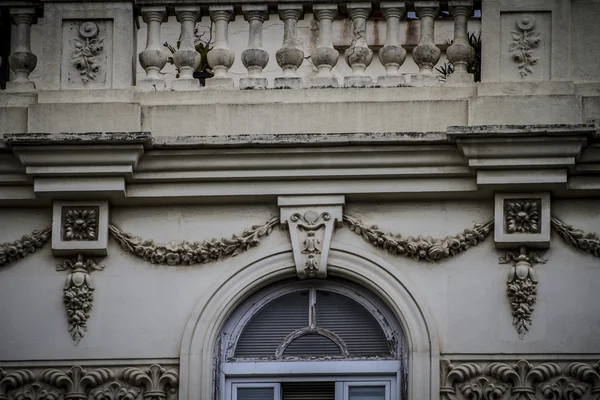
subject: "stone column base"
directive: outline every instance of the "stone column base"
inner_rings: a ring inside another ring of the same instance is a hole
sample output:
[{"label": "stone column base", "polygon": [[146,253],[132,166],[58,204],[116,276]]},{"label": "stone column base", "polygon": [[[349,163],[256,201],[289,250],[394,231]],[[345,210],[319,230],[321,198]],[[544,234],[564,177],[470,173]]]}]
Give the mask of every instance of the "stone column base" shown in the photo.
[{"label": "stone column base", "polygon": [[408,86],[406,80],[404,76],[379,76],[377,79],[377,85],[383,87],[395,87]]},{"label": "stone column base", "polygon": [[17,92],[28,92],[35,91],[36,88],[34,82],[12,82],[8,81],[10,82],[6,82],[6,91]]},{"label": "stone column base", "polygon": [[136,86],[136,90],[142,92],[163,91],[167,90],[167,86],[166,82],[162,79],[144,79],[137,82]]},{"label": "stone column base", "polygon": [[298,77],[279,77],[274,79],[274,89],[298,89],[304,87],[302,78]]},{"label": "stone column base", "polygon": [[447,76],[446,81],[446,85],[454,85],[461,84],[459,85],[470,84],[474,84],[474,74],[457,72],[455,72]]},{"label": "stone column base", "polygon": [[348,76],[344,77],[344,87],[356,87],[361,88],[370,86],[374,83],[373,82],[372,78],[369,76]]},{"label": "stone column base", "polygon": [[253,89],[266,89],[268,85],[268,83],[267,78],[254,78],[246,77],[240,79],[240,89],[242,90]]},{"label": "stone column base", "polygon": [[429,74],[422,74],[418,73],[416,74],[411,74],[410,77],[411,81],[410,82],[410,86],[425,87],[440,86],[440,83],[438,79],[437,75]]},{"label": "stone column base", "polygon": [[180,91],[199,90],[200,88],[200,83],[198,79],[176,79],[171,82],[171,84],[172,90],[176,91]]},{"label": "stone column base", "polygon": [[215,88],[230,89],[234,88],[234,82],[232,78],[216,78],[212,77],[214,78],[208,79],[205,82],[205,87],[208,88]]},{"label": "stone column base", "polygon": [[315,88],[335,88],[339,87],[339,83],[337,78],[333,77],[315,77],[310,80],[310,87]]}]

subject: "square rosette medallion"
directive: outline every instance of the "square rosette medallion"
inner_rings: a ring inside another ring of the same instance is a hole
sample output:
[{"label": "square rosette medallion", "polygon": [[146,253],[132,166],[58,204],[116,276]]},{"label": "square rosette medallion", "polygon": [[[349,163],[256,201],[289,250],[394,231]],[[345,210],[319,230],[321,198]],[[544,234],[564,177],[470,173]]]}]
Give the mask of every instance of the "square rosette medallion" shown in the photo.
[{"label": "square rosette medallion", "polygon": [[52,239],[52,251],[55,256],[70,256],[79,253],[91,256],[105,256],[107,252],[108,228],[108,201],[54,201],[53,208]]},{"label": "square rosette medallion", "polygon": [[547,191],[540,193],[495,193],[495,242],[497,248],[511,248],[523,246],[535,248],[548,248],[550,239],[550,195]]}]

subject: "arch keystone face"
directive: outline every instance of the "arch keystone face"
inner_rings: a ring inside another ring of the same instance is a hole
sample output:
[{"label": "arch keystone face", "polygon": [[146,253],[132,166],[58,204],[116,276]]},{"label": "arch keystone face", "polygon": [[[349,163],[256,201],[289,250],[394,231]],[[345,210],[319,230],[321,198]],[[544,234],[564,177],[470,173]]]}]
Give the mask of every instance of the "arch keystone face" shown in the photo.
[{"label": "arch keystone face", "polygon": [[342,209],[345,202],[344,196],[279,196],[278,201],[281,217],[281,224],[288,226],[293,250],[297,276],[301,279],[310,278],[327,278],[327,263],[330,245],[335,227],[342,225]]},{"label": "arch keystone face", "polygon": [[[189,318],[182,340],[180,358],[180,400],[221,400],[223,387],[215,385],[215,368],[221,368],[216,357],[223,340],[222,335],[223,329],[232,316],[250,296],[269,285],[296,276],[296,266],[291,246],[286,245],[260,253],[250,262],[228,270],[213,287],[214,289],[203,294]],[[342,278],[362,287],[383,302],[395,318],[404,334],[407,358],[406,400],[428,400],[437,399],[439,395],[439,349],[437,329],[433,317],[420,294],[397,268],[373,254],[350,247],[333,243],[331,247],[328,260],[329,276]]]}]

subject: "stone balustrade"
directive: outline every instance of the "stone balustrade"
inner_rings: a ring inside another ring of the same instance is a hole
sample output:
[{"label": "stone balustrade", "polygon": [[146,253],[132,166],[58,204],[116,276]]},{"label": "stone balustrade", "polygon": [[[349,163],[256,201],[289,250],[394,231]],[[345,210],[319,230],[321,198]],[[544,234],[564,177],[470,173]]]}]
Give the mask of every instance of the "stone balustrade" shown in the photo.
[{"label": "stone balustrade", "polygon": [[[146,73],[143,79],[131,80],[137,91],[186,91],[202,89],[194,74],[201,62],[208,65],[213,76],[206,80],[206,87],[229,89],[237,86],[241,89],[293,89],[309,87],[432,86],[443,85],[434,69],[442,52],[435,40],[435,27],[441,21],[438,17],[444,12],[446,24],[454,22],[454,37],[448,37],[446,45],[454,41],[448,52],[448,58],[458,73],[454,80],[463,85],[473,82],[473,76],[467,73],[467,67],[473,59],[474,51],[467,39],[467,21],[473,14],[474,0],[460,0],[441,2],[436,0],[330,3],[283,3],[275,5],[264,3],[205,3],[138,0],[131,10],[139,18],[140,26],[145,28],[145,46],[136,46],[139,64]],[[35,91],[35,86],[28,76],[36,66],[36,55],[31,51],[30,30],[36,15],[42,15],[48,6],[44,3],[35,7],[7,8],[16,27],[16,45],[9,59],[14,75],[6,90]],[[234,50],[229,42],[229,26],[233,20],[239,24],[242,17],[247,25],[247,48]],[[169,54],[160,33],[170,16],[179,24],[179,38],[174,54]],[[195,28],[201,20],[210,22],[210,43],[206,43],[210,51],[201,55],[195,47]],[[308,18],[314,41],[308,45],[299,43],[298,21]],[[271,56],[278,63],[279,71],[271,82],[265,77],[264,72]],[[163,71],[170,57],[177,70],[177,79],[165,79]],[[281,47],[272,54],[264,46],[264,36],[270,44],[275,39],[272,34],[277,34]],[[266,31],[265,24],[270,18],[280,21],[284,31]],[[230,69],[238,63],[242,63],[246,70],[244,75],[233,79]],[[369,70],[375,55],[386,72],[374,74]],[[311,73],[298,74],[298,68],[307,61],[313,65]],[[402,68],[409,56],[418,67],[418,71]],[[88,74],[88,81],[96,78],[85,67],[79,68]],[[411,26],[401,30],[401,23],[410,19]],[[409,43],[408,33],[417,38],[419,43]],[[112,52],[121,40],[113,37]],[[82,43],[93,37],[82,33]],[[91,22],[90,26],[97,34],[98,26]],[[109,81],[103,86],[89,88],[111,88]],[[106,73],[104,79],[110,79],[110,73]],[[332,73],[337,64],[339,72]]]}]

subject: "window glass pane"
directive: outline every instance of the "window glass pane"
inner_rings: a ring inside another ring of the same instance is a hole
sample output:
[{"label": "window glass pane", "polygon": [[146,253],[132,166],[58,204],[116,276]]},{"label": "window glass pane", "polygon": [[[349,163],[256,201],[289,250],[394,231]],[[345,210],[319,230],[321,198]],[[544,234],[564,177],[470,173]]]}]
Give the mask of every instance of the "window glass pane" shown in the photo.
[{"label": "window glass pane", "polygon": [[289,382],[282,384],[282,400],[335,400],[335,382]]},{"label": "window glass pane", "polygon": [[274,388],[272,387],[265,388],[255,387],[245,387],[237,388],[237,400],[274,400]]},{"label": "window glass pane", "polygon": [[284,351],[284,356],[318,356],[337,355],[341,355],[340,348],[332,341],[328,338],[317,334],[309,334],[298,338],[291,342]]},{"label": "window glass pane", "polygon": [[389,345],[383,330],[378,322],[368,310],[355,301],[345,296],[339,294],[323,291],[317,291],[316,312],[316,318],[317,326],[331,331],[338,335],[345,343],[350,355],[366,355],[381,356],[390,355]]},{"label": "window glass pane", "polygon": [[309,326],[309,300],[308,291],[302,291],[293,293],[277,298],[267,305],[254,316],[244,329],[236,347],[235,357],[274,357],[276,351],[280,343],[291,333],[298,329]]},{"label": "window glass pane", "polygon": [[349,396],[348,400],[385,400],[385,386],[349,386]]}]

